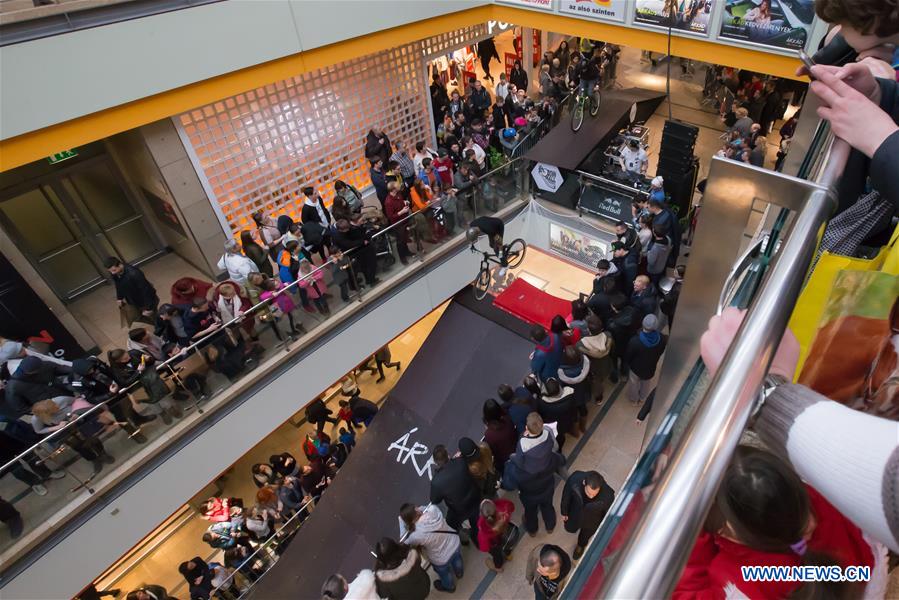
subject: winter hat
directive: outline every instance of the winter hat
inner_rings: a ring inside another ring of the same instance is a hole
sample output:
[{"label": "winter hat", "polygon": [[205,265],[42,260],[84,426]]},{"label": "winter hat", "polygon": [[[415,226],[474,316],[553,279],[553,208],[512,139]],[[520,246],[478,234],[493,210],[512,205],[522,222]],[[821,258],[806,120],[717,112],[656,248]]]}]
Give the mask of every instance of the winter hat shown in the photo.
[{"label": "winter hat", "polygon": [[474,441],[467,437],[464,437],[459,439],[458,448],[463,458],[468,459],[474,458],[479,452],[478,448]]},{"label": "winter hat", "polygon": [[660,188],[664,185],[664,181],[662,176],[655,176],[651,181],[651,186],[656,188]]},{"label": "winter hat", "polygon": [[514,125],[517,127],[523,127],[527,125],[528,124],[527,120],[523,117],[517,117],[514,121]]},{"label": "winter hat", "polygon": [[19,342],[8,340],[0,344],[0,365],[12,359],[18,358],[21,354],[23,347],[23,345]]},{"label": "winter hat", "polygon": [[647,331],[656,331],[658,327],[658,321],[657,317],[653,314],[647,314],[643,319],[642,324],[642,328]]},{"label": "winter hat", "polygon": [[42,363],[40,358],[33,356],[26,356],[21,362],[17,370],[17,372],[28,374],[34,373],[38,371]]}]

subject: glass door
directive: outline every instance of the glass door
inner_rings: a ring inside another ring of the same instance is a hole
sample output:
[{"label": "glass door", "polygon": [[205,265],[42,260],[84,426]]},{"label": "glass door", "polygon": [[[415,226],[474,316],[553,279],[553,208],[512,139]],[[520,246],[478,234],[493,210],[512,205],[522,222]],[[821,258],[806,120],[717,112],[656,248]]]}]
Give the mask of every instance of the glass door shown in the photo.
[{"label": "glass door", "polygon": [[41,274],[44,280],[61,299],[68,300],[105,281],[104,271],[97,255],[85,245],[83,237],[66,211],[54,189],[48,185],[40,186],[14,196],[0,202],[0,215],[7,230],[12,234],[18,246]]},{"label": "glass door", "polygon": [[104,257],[116,254],[128,263],[138,262],[160,252],[160,247],[146,226],[145,220],[125,190],[125,186],[108,158],[84,164],[60,177],[53,185],[59,189],[61,199],[68,205],[73,217],[98,254]]}]

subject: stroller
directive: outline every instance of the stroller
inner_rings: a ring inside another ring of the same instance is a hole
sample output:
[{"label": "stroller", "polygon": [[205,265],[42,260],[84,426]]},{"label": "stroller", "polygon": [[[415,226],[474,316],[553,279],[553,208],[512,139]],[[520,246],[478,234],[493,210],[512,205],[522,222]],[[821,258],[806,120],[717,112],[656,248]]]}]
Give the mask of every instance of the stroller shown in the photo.
[{"label": "stroller", "polygon": [[393,250],[393,243],[392,236],[386,235],[373,236],[387,226],[387,221],[381,210],[370,206],[365,206],[362,212],[362,225],[366,231],[366,235],[372,240],[372,244],[381,269],[386,269],[392,266],[396,261],[396,257]]}]

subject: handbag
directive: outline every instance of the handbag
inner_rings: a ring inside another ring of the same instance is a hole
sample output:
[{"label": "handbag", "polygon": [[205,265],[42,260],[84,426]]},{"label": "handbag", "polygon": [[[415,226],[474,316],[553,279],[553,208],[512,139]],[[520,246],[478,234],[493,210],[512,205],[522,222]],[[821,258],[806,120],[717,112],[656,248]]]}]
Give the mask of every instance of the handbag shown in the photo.
[{"label": "handbag", "polygon": [[503,535],[500,546],[505,557],[510,556],[519,541],[521,536],[521,532],[519,527],[513,523],[509,522],[505,532]]},{"label": "handbag", "polygon": [[800,355],[796,371],[796,377],[801,373],[809,352],[810,346],[821,322],[826,304],[833,290],[837,276],[843,271],[877,271],[899,276],[899,226],[897,226],[888,244],[881,248],[874,258],[864,259],[832,253],[825,250],[821,255],[810,274],[794,308],[789,325],[800,344]]}]

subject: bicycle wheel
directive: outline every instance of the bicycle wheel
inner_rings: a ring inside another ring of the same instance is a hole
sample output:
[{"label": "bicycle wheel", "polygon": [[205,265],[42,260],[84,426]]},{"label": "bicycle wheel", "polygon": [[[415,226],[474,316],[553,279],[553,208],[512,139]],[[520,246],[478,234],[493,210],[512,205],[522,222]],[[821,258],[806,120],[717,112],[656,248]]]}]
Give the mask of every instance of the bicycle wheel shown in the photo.
[{"label": "bicycle wheel", "polygon": [[583,123],[584,117],[584,102],[578,99],[572,111],[571,118],[571,127],[572,131],[577,132],[581,127]]},{"label": "bicycle wheel", "polygon": [[472,287],[474,295],[477,300],[483,300],[486,296],[490,287],[491,281],[491,275],[490,268],[485,265],[481,269]]},{"label": "bicycle wheel", "polygon": [[512,269],[517,268],[522,262],[526,252],[527,245],[522,239],[517,238],[508,245],[506,255],[506,260],[509,268]]},{"label": "bicycle wheel", "polygon": [[601,102],[601,93],[599,89],[596,89],[591,96],[591,103],[590,114],[592,118],[598,113]]}]

